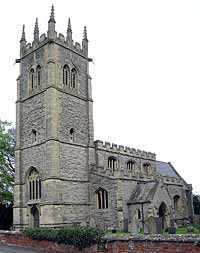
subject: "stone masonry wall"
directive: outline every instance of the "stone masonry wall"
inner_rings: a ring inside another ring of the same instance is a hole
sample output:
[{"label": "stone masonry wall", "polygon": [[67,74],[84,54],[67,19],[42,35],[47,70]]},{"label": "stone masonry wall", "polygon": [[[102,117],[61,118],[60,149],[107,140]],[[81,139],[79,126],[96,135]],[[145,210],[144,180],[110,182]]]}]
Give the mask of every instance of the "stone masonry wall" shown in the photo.
[{"label": "stone masonry wall", "polygon": [[200,248],[198,245],[200,241],[200,235],[185,235],[161,236],[157,235],[151,236],[139,236],[135,237],[133,236],[125,237],[105,238],[105,242],[100,245],[95,245],[89,248],[81,250],[69,245],[59,245],[55,243],[46,241],[39,241],[33,240],[29,237],[19,233],[13,232],[6,232],[0,231],[0,246],[7,244],[22,246],[26,248],[34,248],[42,250],[45,252],[53,253],[57,252],[74,253],[134,253],[187,253],[200,253]]}]

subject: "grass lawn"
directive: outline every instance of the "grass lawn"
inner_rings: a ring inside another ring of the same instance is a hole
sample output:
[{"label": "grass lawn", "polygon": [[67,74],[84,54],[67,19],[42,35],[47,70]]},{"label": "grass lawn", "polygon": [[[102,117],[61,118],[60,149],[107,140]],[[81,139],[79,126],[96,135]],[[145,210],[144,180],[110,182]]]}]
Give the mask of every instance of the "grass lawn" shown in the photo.
[{"label": "grass lawn", "polygon": [[[200,225],[196,224],[189,224],[187,225],[181,226],[176,229],[176,234],[200,234],[200,233],[199,229]],[[106,231],[106,234],[109,235],[115,235],[124,236],[122,235],[126,236],[131,234],[130,232],[118,231],[114,232],[114,233],[110,230]],[[189,232],[187,231],[187,227],[194,227],[194,232]],[[140,233],[138,234],[144,234],[143,230],[141,229]],[[165,234],[169,234],[166,232],[162,233]]]}]

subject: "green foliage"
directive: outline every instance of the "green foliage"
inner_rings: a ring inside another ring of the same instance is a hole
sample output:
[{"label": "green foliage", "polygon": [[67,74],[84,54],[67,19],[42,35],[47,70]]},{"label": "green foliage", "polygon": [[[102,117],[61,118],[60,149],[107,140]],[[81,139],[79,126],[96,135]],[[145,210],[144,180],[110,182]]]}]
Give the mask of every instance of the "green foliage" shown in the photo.
[{"label": "green foliage", "polygon": [[12,202],[13,200],[13,193],[14,175],[15,171],[14,166],[14,157],[15,137],[15,129],[13,128],[8,128],[12,125],[11,124],[5,121],[0,121],[0,203]]},{"label": "green foliage", "polygon": [[200,214],[200,196],[196,195],[193,195],[193,199],[194,213],[196,214]]},{"label": "green foliage", "polygon": [[78,248],[83,248],[88,247],[94,244],[97,244],[101,242],[102,238],[105,234],[104,231],[95,228],[83,227],[67,227],[65,228],[60,229],[38,228],[27,228],[24,230],[22,232],[36,240],[46,240],[55,242],[60,244],[64,244],[73,245]]},{"label": "green foliage", "polygon": [[[189,224],[181,226],[176,229],[176,234],[199,234],[199,225],[197,224]],[[189,232],[187,231],[187,227],[194,227],[194,232]]]},{"label": "green foliage", "polygon": [[116,235],[123,236],[130,235],[130,232],[120,231],[114,230],[116,231],[111,230],[107,230],[106,233],[108,235]]}]

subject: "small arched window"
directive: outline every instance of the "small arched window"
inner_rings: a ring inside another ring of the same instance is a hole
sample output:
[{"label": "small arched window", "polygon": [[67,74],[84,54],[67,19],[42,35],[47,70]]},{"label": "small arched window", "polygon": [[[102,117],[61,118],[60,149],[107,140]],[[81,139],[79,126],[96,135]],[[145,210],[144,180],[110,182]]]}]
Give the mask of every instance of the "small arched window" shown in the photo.
[{"label": "small arched window", "polygon": [[36,71],[37,81],[37,85],[40,86],[41,84],[41,77],[42,79],[41,71],[41,67],[42,66],[38,65]]},{"label": "small arched window", "polygon": [[31,69],[30,72],[30,87],[32,91],[34,88],[34,69]]},{"label": "small arched window", "polygon": [[70,140],[73,141],[75,140],[75,133],[73,128],[71,128],[70,131]]},{"label": "small arched window", "polygon": [[103,189],[98,189],[100,190],[96,191],[96,205],[98,209],[107,209],[108,207],[108,193],[107,191]]},{"label": "small arched window", "polygon": [[69,69],[67,65],[64,65],[63,70],[63,83],[64,85],[68,85],[69,83]]},{"label": "small arched window", "polygon": [[77,82],[77,73],[75,68],[74,67],[71,71],[71,86],[73,89],[76,88]]},{"label": "small arched window", "polygon": [[35,129],[32,129],[32,143],[35,143],[37,140],[37,133]]},{"label": "small arched window", "polygon": [[116,168],[117,162],[116,158],[112,157],[109,157],[108,160],[108,168],[111,169],[111,170],[113,174]]},{"label": "small arched window", "polygon": [[179,207],[180,197],[179,195],[175,195],[173,199],[174,201],[174,210],[178,211]]},{"label": "small arched window", "polygon": [[29,196],[29,199],[32,200],[40,199],[41,197],[41,181],[40,176],[38,172],[35,168],[32,168],[32,169],[29,174],[28,179]]},{"label": "small arched window", "polygon": [[134,170],[134,165],[135,165],[133,161],[128,161],[127,164],[127,171],[129,172],[133,172]]},{"label": "small arched window", "polygon": [[144,163],[143,166],[143,172],[148,176],[150,173],[150,167],[151,167],[149,163]]}]

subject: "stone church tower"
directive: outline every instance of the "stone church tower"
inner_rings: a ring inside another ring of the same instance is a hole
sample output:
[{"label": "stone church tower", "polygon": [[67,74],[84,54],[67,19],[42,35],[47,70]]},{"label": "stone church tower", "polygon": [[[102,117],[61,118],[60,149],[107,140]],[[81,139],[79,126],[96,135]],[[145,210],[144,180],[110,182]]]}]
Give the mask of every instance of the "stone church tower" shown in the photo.
[{"label": "stone church tower", "polygon": [[89,176],[90,148],[93,144],[93,121],[92,102],[89,71],[88,66],[88,43],[86,26],[84,30],[82,45],[73,42],[71,24],[69,18],[66,37],[62,34],[57,34],[55,27],[54,7],[52,6],[51,14],[48,23],[48,29],[47,34],[39,35],[38,22],[36,18],[34,33],[34,39],[32,43],[27,44],[25,36],[25,29],[24,25],[20,45],[20,59],[16,61],[20,64],[20,73],[17,85],[17,127],[16,162],[16,172],[14,196],[14,227],[17,229],[28,226],[59,227],[59,226],[79,224],[83,221],[87,222],[89,215]]}]

